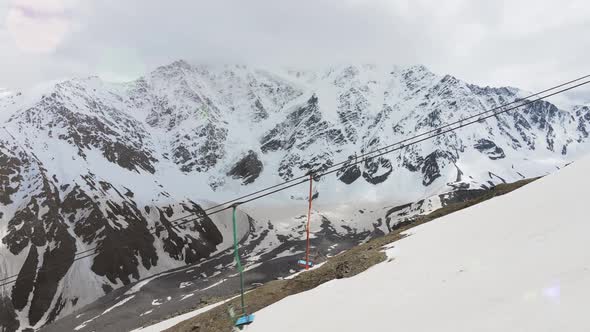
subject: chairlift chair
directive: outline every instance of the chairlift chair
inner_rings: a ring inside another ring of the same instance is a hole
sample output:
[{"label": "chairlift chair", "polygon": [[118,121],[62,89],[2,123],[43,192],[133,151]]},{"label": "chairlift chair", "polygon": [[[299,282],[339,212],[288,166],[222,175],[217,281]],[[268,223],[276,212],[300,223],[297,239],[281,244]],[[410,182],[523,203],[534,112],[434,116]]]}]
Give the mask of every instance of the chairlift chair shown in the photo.
[{"label": "chairlift chair", "polygon": [[243,314],[245,315],[241,315],[237,320],[236,319],[235,326],[239,328],[250,324],[253,323],[254,319],[254,314]]}]

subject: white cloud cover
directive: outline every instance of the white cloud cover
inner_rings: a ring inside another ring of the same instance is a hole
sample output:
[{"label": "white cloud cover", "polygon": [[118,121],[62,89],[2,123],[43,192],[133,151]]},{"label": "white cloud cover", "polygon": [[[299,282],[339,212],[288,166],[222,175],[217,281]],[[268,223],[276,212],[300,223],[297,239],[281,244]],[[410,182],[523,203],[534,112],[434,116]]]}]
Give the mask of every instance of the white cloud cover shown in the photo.
[{"label": "white cloud cover", "polygon": [[[109,80],[125,80],[133,78],[154,67],[182,58],[196,62],[213,62],[304,66],[349,63],[423,64],[438,73],[450,73],[468,81],[485,85],[515,85],[532,91],[590,72],[590,63],[585,59],[590,50],[590,2],[583,0],[544,1],[524,0],[473,1],[469,0],[300,0],[296,1],[252,0],[199,1],[181,0],[165,2],[154,0],[5,0],[0,6],[0,86],[15,88],[27,86],[40,81],[75,76],[99,75]],[[583,99],[590,94],[586,91],[571,95]]]}]

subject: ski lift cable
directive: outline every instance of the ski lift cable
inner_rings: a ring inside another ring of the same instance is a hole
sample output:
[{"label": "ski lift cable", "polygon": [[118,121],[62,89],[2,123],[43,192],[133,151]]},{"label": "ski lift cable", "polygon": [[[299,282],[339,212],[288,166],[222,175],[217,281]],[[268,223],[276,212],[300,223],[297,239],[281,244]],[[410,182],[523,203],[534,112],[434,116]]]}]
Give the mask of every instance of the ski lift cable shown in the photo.
[{"label": "ski lift cable", "polygon": [[[486,111],[454,122],[429,131],[375,150],[359,156],[364,158],[351,163],[349,160],[334,165],[328,169],[344,164],[344,166],[335,169],[314,174],[316,178],[320,178],[347,168],[351,166],[407,147],[462,128],[472,124],[478,123],[490,118],[531,104],[547,98],[579,87],[590,83],[590,81],[586,81],[567,87],[516,106],[504,109],[504,105],[493,109],[502,109],[500,111],[487,115],[491,110]],[[209,211],[215,208],[220,208],[205,215],[209,216],[230,209],[232,205],[221,208],[223,205],[234,202],[242,198],[250,197],[256,194],[264,193],[244,201],[240,201],[240,205],[274,194],[310,181],[311,180],[306,178],[307,174],[306,175],[292,179],[283,183],[262,189],[258,191],[214,206],[203,210],[205,212]],[[584,79],[590,77],[590,75],[585,75],[578,79],[567,82],[531,95],[534,96],[542,94]],[[370,157],[366,156],[406,142],[411,142],[380,153]],[[174,226],[179,226],[202,218],[198,216],[192,219],[188,219]],[[97,246],[75,254],[78,255],[89,252],[98,248]],[[194,213],[171,221],[174,222],[194,216]],[[99,253],[96,252],[92,254],[76,258],[73,261],[93,256]],[[0,282],[20,276],[18,274],[0,279]],[[414,141],[412,141],[429,133],[434,133],[436,134]],[[0,284],[0,287],[17,281],[17,279]],[[443,131],[439,130],[447,127],[458,124],[460,125]],[[472,121],[464,122],[467,120],[473,119],[478,117],[482,117]],[[515,104],[518,101],[514,101],[505,105]],[[263,193],[268,190],[272,189],[279,188],[269,192]],[[293,183],[293,182],[302,178],[306,179]],[[290,185],[282,187],[279,186],[290,183]],[[529,97],[518,99],[519,102]]]},{"label": "ski lift cable", "polygon": [[[24,276],[20,279],[9,281],[4,282],[0,284],[0,287],[2,287],[16,282],[20,280],[26,280],[37,276],[39,273],[44,272],[50,272],[55,270],[58,268],[66,266],[71,263],[69,262],[64,262],[61,264],[56,264],[50,267],[46,268],[42,268],[33,274],[33,273]],[[73,262],[86,258],[94,256],[99,253],[97,252],[91,254],[79,257],[73,259]],[[11,278],[15,277],[15,276],[11,276],[0,280],[0,281],[4,281]],[[18,278],[19,274],[16,275]]]},{"label": "ski lift cable", "polygon": [[[326,171],[319,173],[309,173],[314,175],[309,178],[295,183],[288,186],[271,191],[249,199],[245,201],[241,201],[240,205],[253,201],[296,186],[309,181],[311,183],[313,180],[313,176],[320,178],[347,168],[354,165],[362,163],[377,157],[397,151],[422,142],[457,130],[473,124],[480,123],[485,120],[531,104],[566,91],[588,84],[590,81],[586,81],[573,86],[537,98],[509,108],[501,108],[501,110],[488,115],[484,115],[490,112],[482,112],[479,118],[469,121],[463,120],[456,123],[458,126],[447,129],[443,131],[438,128],[434,130],[435,134],[416,140],[412,141],[411,140],[423,135],[418,135],[406,140],[411,142],[407,144],[403,145],[383,151],[379,154],[368,157],[365,154],[365,157],[352,163],[349,163],[342,167],[328,171]],[[209,213],[207,215],[212,215],[223,211],[233,206],[222,208]],[[306,258],[306,263],[309,264],[308,258]],[[309,220],[308,222],[308,231],[309,229]],[[389,147],[396,146],[394,145],[390,145]],[[473,119],[477,117],[469,117]],[[306,252],[308,253],[308,246]]]},{"label": "ski lift cable", "polygon": [[[325,176],[345,169],[351,166],[362,163],[377,157],[397,151],[422,142],[445,134],[485,120],[531,104],[573,89],[590,83],[590,81],[585,81],[570,87],[559,90],[550,94],[544,95],[535,99],[526,101],[526,102],[488,115],[484,115],[490,112],[482,112],[477,119],[465,122],[466,120],[460,121],[458,126],[442,131],[436,129],[434,134],[417,140],[412,140],[423,135],[418,135],[403,141],[411,141],[407,144],[404,144],[394,148],[393,147],[397,144],[389,145],[390,149],[373,156],[367,157],[365,153],[365,158],[352,162],[348,161],[344,166],[331,170],[322,172],[314,173],[315,178],[320,178]],[[285,187],[277,189],[267,193],[262,194],[241,202],[241,205],[290,188],[309,181],[311,179],[306,179]],[[228,206],[207,214],[209,215],[217,213],[230,208],[230,206]],[[379,151],[383,151],[383,149],[379,149]]]},{"label": "ski lift cable", "polygon": [[[501,110],[505,107],[528,99],[563,87],[590,77],[590,74],[588,74],[546,89],[526,96],[521,98],[518,98],[511,102],[502,104],[485,111],[463,118],[416,135],[359,155],[355,155],[355,159],[360,158],[377,153],[394,146],[402,144],[417,138],[441,131],[442,129],[450,127],[497,110]],[[241,196],[210,207],[203,210],[206,212],[222,207],[234,202],[239,201],[244,199],[284,185],[306,178],[307,174],[305,174],[271,186]],[[349,163],[350,159],[348,159],[334,164],[325,169],[325,172],[335,167]],[[172,221],[182,220],[191,216],[190,214],[173,220]],[[571,88],[577,87],[577,85]]]}]

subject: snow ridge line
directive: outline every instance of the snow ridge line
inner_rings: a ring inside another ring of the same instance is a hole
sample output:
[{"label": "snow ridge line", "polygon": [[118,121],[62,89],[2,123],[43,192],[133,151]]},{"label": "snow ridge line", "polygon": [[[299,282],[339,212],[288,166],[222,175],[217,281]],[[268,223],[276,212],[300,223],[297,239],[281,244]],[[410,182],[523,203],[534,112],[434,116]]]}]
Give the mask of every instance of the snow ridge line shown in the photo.
[{"label": "snow ridge line", "polygon": [[[313,176],[312,179],[307,179],[307,174],[257,191],[213,206],[203,210],[205,212],[215,209],[230,203],[265,192],[271,189],[279,187],[280,188],[254,197],[238,203],[243,204],[260,199],[273,194],[307,182],[334,173],[352,166],[392,152],[397,151],[422,142],[457,130],[476,123],[480,123],[487,119],[545,99],[590,83],[590,80],[562,89],[526,102],[522,104],[505,109],[506,106],[536,95],[542,94],[584,79],[590,77],[589,74],[530,95],[499,106],[436,128],[427,132],[405,139],[360,155],[362,159],[353,161],[349,159],[335,164],[329,167],[323,173],[318,173],[312,172]],[[174,226],[180,226],[203,217],[197,216],[191,219],[188,219],[195,214],[192,214],[169,221],[175,224]],[[19,273],[11,276],[0,279],[0,287],[14,283],[18,279],[8,280],[19,277]],[[232,206],[227,206],[205,214],[208,216],[222,212],[230,208]],[[78,260],[97,255],[97,252],[91,254],[75,258],[72,263]],[[75,254],[75,256],[90,252],[98,247],[94,247]],[[434,132],[435,134],[416,141],[411,141],[417,138]],[[44,271],[51,271],[65,264],[57,264],[52,267]],[[303,178],[304,180],[282,187],[281,186]],[[22,277],[27,278],[34,277],[38,272]],[[484,114],[500,109],[500,111],[487,115]],[[441,131],[446,128],[458,124],[459,126]],[[464,123],[463,122],[477,117],[481,118]],[[329,169],[340,165],[344,166],[328,171]],[[387,149],[397,145],[399,146],[390,150]],[[187,219],[177,224],[175,223],[184,219]],[[378,152],[382,152],[376,155],[371,155]],[[409,141],[411,143],[402,144]],[[70,262],[64,262],[66,265]]]}]

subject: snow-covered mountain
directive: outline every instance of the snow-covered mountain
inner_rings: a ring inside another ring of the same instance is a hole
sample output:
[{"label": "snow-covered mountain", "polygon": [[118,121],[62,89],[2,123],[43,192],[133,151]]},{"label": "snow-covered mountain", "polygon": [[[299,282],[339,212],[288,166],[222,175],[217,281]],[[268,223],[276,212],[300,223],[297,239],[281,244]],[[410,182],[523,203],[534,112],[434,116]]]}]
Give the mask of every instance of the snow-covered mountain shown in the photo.
[{"label": "snow-covered mountain", "polygon": [[[218,202],[299,176],[311,169],[320,170],[355,156],[526,95],[516,88],[484,88],[430,72],[424,67],[341,66],[319,70],[274,70],[237,66],[197,66],[180,61],[159,68],[136,81],[123,84],[106,83],[96,77],[74,79],[0,97],[0,279],[19,273],[17,283],[0,288],[3,305],[0,310],[1,321],[8,329],[38,327],[88,303],[118,287],[155,273],[198,261],[229,248],[231,240],[228,212],[206,216],[203,209]],[[586,105],[564,110],[542,100],[522,109],[370,161],[320,179],[314,184],[318,203],[327,207],[317,217],[334,232],[359,237],[387,231],[392,224],[376,221],[386,215],[360,218],[342,212],[361,207],[409,203],[457,189],[481,189],[497,184],[545,174],[565,165],[588,148],[590,110]],[[251,229],[270,234],[259,250],[266,250],[302,233],[299,214],[267,213],[269,207],[304,205],[305,188],[294,188],[256,203],[259,208],[239,214],[241,222],[251,222]],[[74,262],[75,253],[98,246],[98,256]],[[191,223],[175,227],[173,221],[186,215],[198,216]],[[279,220],[281,227],[271,226]]]},{"label": "snow-covered mountain", "polygon": [[399,330],[406,331],[586,331],[590,323],[586,309],[590,304],[590,256],[587,237],[590,227],[586,205],[590,184],[588,173],[590,158],[585,158],[561,170],[513,192],[405,231],[408,236],[383,248],[389,259],[354,277],[330,281],[312,290],[288,297],[255,313],[257,318],[248,330],[253,332],[300,331],[302,316],[311,331],[337,331],[342,332]]}]

